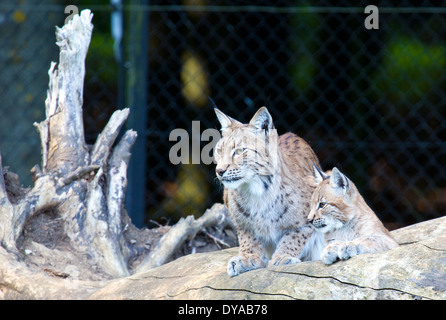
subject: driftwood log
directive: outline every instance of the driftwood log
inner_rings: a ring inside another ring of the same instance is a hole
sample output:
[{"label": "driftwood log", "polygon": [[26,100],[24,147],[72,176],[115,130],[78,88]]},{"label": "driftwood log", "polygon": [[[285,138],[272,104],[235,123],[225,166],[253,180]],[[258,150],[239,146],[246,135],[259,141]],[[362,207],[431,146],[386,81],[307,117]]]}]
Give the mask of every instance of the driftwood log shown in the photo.
[{"label": "driftwood log", "polygon": [[118,279],[96,281],[86,280],[74,280],[70,277],[49,272],[34,272],[20,263],[4,257],[5,252],[0,250],[0,270],[2,270],[0,286],[0,294],[3,298],[16,299],[172,299],[376,299],[446,299],[446,216],[393,231],[392,234],[401,246],[396,249],[382,253],[361,255],[326,266],[320,261],[299,263],[301,264],[254,270],[230,279],[226,272],[226,265],[229,258],[237,252],[237,248],[188,255],[153,269],[136,273],[130,276]]},{"label": "driftwood log", "polygon": [[109,283],[88,298],[101,299],[241,299],[423,299],[446,299],[446,216],[393,231],[392,234],[401,246],[396,249],[382,253],[360,255],[345,261],[341,261],[328,266],[319,261],[302,263],[293,265],[254,270],[231,278],[226,273],[226,264],[230,257],[238,252],[236,248],[210,253],[204,253],[186,256],[158,268]]}]

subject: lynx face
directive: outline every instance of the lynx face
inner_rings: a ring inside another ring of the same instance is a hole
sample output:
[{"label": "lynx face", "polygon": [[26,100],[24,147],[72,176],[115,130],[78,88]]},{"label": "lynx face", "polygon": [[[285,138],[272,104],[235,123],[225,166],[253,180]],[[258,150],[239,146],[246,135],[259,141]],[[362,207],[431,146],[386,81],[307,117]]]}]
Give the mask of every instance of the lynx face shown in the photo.
[{"label": "lynx face", "polygon": [[341,228],[351,220],[348,208],[350,204],[350,184],[347,177],[342,174],[337,168],[334,168],[330,177],[319,171],[319,183],[314,192],[311,199],[311,210],[308,219],[318,232],[325,233],[333,231]]},{"label": "lynx face", "polygon": [[308,218],[317,231],[324,233],[324,237],[326,245],[321,254],[321,260],[326,264],[331,264],[338,260],[345,260],[359,254],[378,252],[396,248],[398,245],[373,211],[366,203],[353,183],[336,168],[333,168],[331,176],[329,177],[314,166],[314,175],[318,184],[312,196],[311,203],[311,210]]},{"label": "lynx face", "polygon": [[216,170],[216,175],[226,188],[232,189],[236,189],[245,184],[249,184],[252,188],[257,185],[261,186],[264,180],[271,180],[277,161],[277,145],[278,135],[273,126],[272,119],[266,108],[261,108],[254,116],[249,124],[243,124],[227,116],[216,109],[217,116],[222,126],[222,139],[216,144],[214,156],[217,163]]}]

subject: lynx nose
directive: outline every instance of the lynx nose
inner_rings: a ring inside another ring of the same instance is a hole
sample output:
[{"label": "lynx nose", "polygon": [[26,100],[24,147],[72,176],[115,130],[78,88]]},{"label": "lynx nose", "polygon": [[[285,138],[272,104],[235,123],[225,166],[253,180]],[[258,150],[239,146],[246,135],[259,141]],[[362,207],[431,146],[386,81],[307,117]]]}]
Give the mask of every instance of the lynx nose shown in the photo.
[{"label": "lynx nose", "polygon": [[217,176],[222,177],[226,171],[225,169],[217,168],[216,171]]}]

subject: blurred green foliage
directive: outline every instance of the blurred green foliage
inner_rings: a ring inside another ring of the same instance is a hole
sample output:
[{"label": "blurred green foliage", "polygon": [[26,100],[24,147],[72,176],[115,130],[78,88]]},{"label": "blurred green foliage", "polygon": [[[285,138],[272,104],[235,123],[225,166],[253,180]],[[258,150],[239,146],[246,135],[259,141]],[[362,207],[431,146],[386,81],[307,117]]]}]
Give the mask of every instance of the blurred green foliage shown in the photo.
[{"label": "blurred green foliage", "polygon": [[[86,60],[86,68],[87,72],[86,76],[89,83],[98,82],[103,86],[104,85],[114,87],[118,77],[118,65],[115,59],[113,51],[113,40],[110,33],[100,32],[94,32],[91,41],[89,49],[89,53]],[[95,72],[99,70],[101,72]]]},{"label": "blurred green foliage", "polygon": [[[93,20],[94,28],[86,61],[86,82],[90,84],[98,83],[99,86],[110,86],[111,88],[115,87],[118,76],[118,67],[113,50],[114,41],[111,35],[110,15],[112,8],[110,4],[110,0],[81,0],[76,3],[80,11],[86,8],[93,8],[92,11],[94,15]],[[102,10],[93,10],[98,7]]]},{"label": "blurred green foliage", "polygon": [[437,82],[442,80],[444,69],[446,65],[446,48],[444,44],[433,44],[423,43],[420,39],[407,36],[403,34],[399,34],[392,37],[388,44],[380,67],[373,78],[372,84],[376,93],[380,95],[385,96],[389,103],[393,105],[400,111],[405,111],[413,105],[431,94],[436,94],[430,90],[438,86]]}]

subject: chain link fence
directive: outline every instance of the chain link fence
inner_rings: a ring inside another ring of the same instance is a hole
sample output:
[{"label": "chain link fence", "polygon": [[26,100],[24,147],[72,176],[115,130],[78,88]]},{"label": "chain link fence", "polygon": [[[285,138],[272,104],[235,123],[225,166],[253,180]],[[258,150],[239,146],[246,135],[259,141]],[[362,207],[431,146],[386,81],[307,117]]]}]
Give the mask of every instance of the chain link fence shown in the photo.
[{"label": "chain link fence", "polygon": [[[401,226],[444,215],[446,208],[446,69],[446,3],[439,1],[379,1],[379,29],[367,29],[363,21],[370,15],[364,13],[367,1],[260,1],[200,0],[154,1],[123,1],[124,38],[128,37],[129,25],[140,23],[128,17],[138,11],[146,20],[147,28],[139,29],[146,49],[147,70],[141,69],[147,101],[138,109],[136,117],[147,118],[146,130],[138,133],[145,146],[145,168],[139,173],[145,190],[144,221],[168,219],[172,224],[181,216],[191,214],[200,215],[215,202],[222,202],[222,187],[215,181],[214,164],[170,163],[169,152],[178,141],[168,141],[172,130],[182,128],[189,133],[190,158],[209,143],[200,134],[207,128],[220,129],[213,110],[207,103],[210,95],[222,111],[246,123],[260,106],[267,105],[279,133],[292,131],[309,141],[326,171],[336,166],[354,181],[366,200],[384,222]],[[54,45],[54,25],[61,25],[66,17],[63,7],[74,2],[80,9],[92,7],[95,27],[87,61],[87,74],[84,103],[85,122],[89,141],[93,142],[110,115],[120,103],[118,97],[125,94],[127,86],[120,87],[119,82],[132,82],[128,75],[119,71],[130,67],[126,58],[118,62],[113,55],[114,42],[110,32],[110,14],[116,10],[107,1],[49,2],[40,6],[39,16],[26,11],[26,1],[17,1],[17,6],[0,6],[1,55],[5,68],[0,78],[3,101],[0,122],[0,140],[4,164],[17,172],[27,172],[39,159],[40,144],[31,122],[42,120],[49,61],[57,59],[57,49]],[[123,53],[132,50],[129,41],[123,41]],[[24,11],[25,20],[17,11]],[[134,105],[123,105],[134,110]],[[128,184],[138,183],[130,179]]]}]

